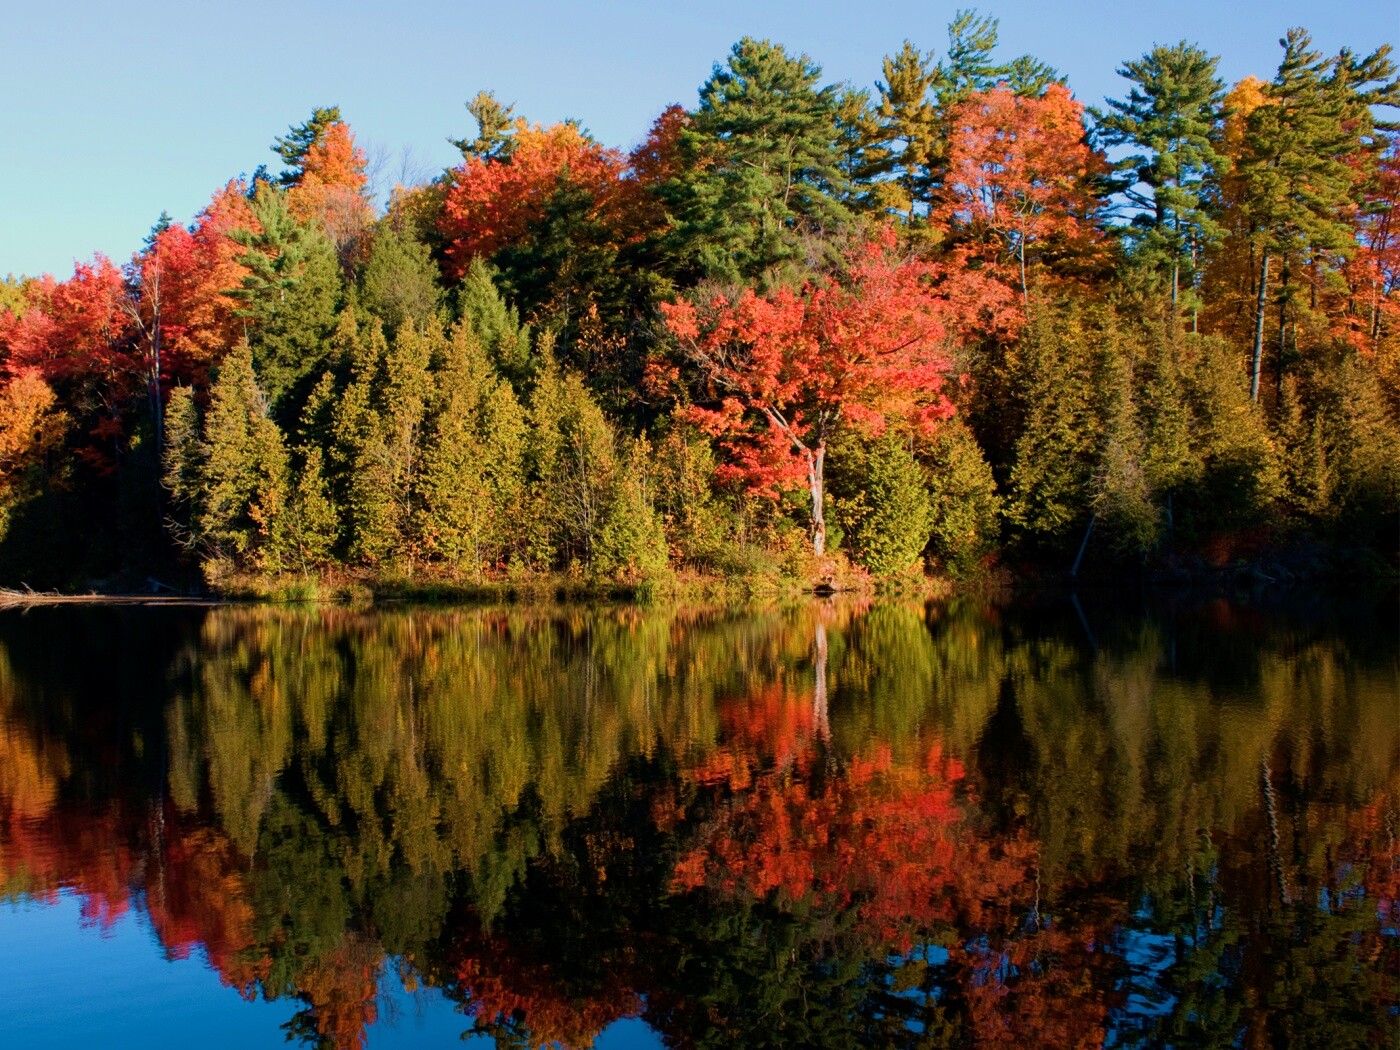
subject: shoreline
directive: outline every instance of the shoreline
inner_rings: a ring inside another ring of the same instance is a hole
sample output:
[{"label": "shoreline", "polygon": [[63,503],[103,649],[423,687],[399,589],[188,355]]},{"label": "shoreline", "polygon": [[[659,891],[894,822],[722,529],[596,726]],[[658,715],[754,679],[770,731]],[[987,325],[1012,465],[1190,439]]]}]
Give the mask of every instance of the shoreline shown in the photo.
[{"label": "shoreline", "polygon": [[748,578],[696,577],[628,583],[555,575],[470,583],[424,577],[327,575],[306,577],[237,577],[219,586],[190,587],[186,593],[164,583],[149,593],[126,587],[67,592],[0,587],[0,611],[54,606],[203,607],[242,605],[334,605],[367,606],[395,604],[520,606],[573,604],[638,605],[690,603],[730,607],[820,599],[909,600],[934,601],[969,595],[1042,595],[1047,593],[1284,594],[1307,590],[1325,592],[1350,586],[1380,591],[1400,588],[1400,577],[1394,571],[1294,573],[1277,571],[1273,565],[1250,562],[1233,566],[1172,572],[1152,571],[1128,575],[1095,574],[1074,578],[1062,573],[998,571],[960,580],[933,576],[904,577],[891,580],[810,578]]}]

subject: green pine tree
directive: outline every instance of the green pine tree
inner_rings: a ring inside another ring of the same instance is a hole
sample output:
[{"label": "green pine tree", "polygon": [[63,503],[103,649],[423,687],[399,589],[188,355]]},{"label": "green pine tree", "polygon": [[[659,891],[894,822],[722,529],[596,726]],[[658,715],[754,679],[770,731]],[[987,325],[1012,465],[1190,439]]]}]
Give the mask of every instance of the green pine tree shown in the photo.
[{"label": "green pine tree", "polygon": [[471,325],[479,342],[496,368],[509,379],[518,393],[524,390],[532,377],[537,362],[532,355],[530,326],[521,324],[518,312],[505,301],[497,287],[491,268],[477,256],[472,261],[456,292],[456,306],[458,315]]},{"label": "green pine tree", "polygon": [[1196,531],[1247,527],[1265,521],[1282,489],[1277,451],[1259,406],[1251,401],[1249,392],[1239,381],[1238,357],[1218,339],[1195,339],[1195,361],[1186,386],[1196,424],[1195,448],[1202,465],[1200,480],[1183,494],[1186,514]]},{"label": "green pine tree", "polygon": [[849,433],[839,439],[832,460],[834,468],[829,481],[836,516],[848,547],[856,561],[880,577],[902,574],[916,563],[932,536],[933,508],[922,471],[913,454],[908,437],[891,428],[878,438],[863,440]]},{"label": "green pine tree", "polygon": [[508,384],[495,372],[472,328],[464,320],[454,328],[443,367],[435,376],[435,389],[418,487],[417,527],[426,551],[454,567],[465,568],[479,580],[484,567],[502,560],[512,545],[518,525],[520,490],[523,483],[524,415]]},{"label": "green pine tree", "polygon": [[1173,309],[1187,296],[1193,307],[1200,258],[1224,234],[1213,213],[1220,174],[1229,163],[1217,150],[1222,128],[1224,85],[1216,74],[1219,59],[1184,41],[1170,47],[1158,46],[1138,60],[1124,63],[1117,73],[1134,85],[1126,99],[1108,99],[1108,114],[1099,114],[1099,132],[1105,145],[1126,147],[1134,151],[1114,165],[1123,174],[1123,193],[1132,211],[1130,251],[1135,263],[1165,276]]},{"label": "green pine tree", "polygon": [[328,126],[341,122],[340,109],[336,106],[315,108],[307,122],[290,127],[287,135],[277,137],[271,147],[288,167],[280,176],[280,183],[284,186],[294,185],[300,180],[306,155],[310,148],[322,139]]},{"label": "green pine tree", "polygon": [[284,192],[260,183],[252,206],[260,231],[236,230],[230,236],[247,250],[238,260],[250,270],[235,293],[243,300],[242,313],[256,368],[279,414],[296,420],[300,405],[291,405],[293,391],[303,379],[320,371],[327,349],[326,337],[334,327],[341,290],[340,269],[333,244],[321,232],[299,225],[287,209]]},{"label": "green pine tree", "polygon": [[595,567],[600,574],[630,582],[649,582],[664,576],[668,568],[668,549],[662,522],[655,505],[656,480],[653,449],[648,441],[643,437],[631,443],[616,480],[598,537]]},{"label": "green pine tree", "polygon": [[386,223],[377,232],[360,278],[361,301],[368,312],[380,318],[393,332],[410,320],[421,328],[438,312],[442,301],[438,270],[431,258],[429,248],[406,231],[401,231]]},{"label": "green pine tree", "polygon": [[949,574],[957,577],[969,575],[997,547],[1003,500],[998,494],[992,469],[970,428],[961,417],[956,417],[940,427],[922,456],[932,515],[929,552]]},{"label": "green pine tree", "polygon": [[931,92],[939,76],[931,54],[925,56],[906,39],[900,52],[883,60],[884,81],[877,82],[879,101],[876,109],[881,139],[885,151],[880,163],[869,174],[876,177],[888,177],[892,191],[882,195],[885,208],[903,213],[911,221],[919,210],[926,210],[932,199],[929,172],[940,147],[941,120]]},{"label": "green pine tree", "polygon": [[1369,109],[1335,82],[1339,74],[1352,89],[1350,63],[1329,62],[1311,47],[1311,37],[1301,29],[1291,29],[1281,42],[1285,52],[1274,81],[1268,86],[1266,102],[1248,115],[1244,147],[1238,165],[1244,196],[1242,207],[1259,262],[1251,368],[1251,398],[1259,400],[1267,309],[1273,292],[1277,319],[1276,377],[1280,388],[1288,365],[1288,326],[1296,288],[1295,277],[1316,258],[1328,252],[1344,257],[1354,251],[1355,241],[1345,213],[1355,182],[1349,161],[1367,128],[1360,111]]},{"label": "green pine tree", "polygon": [[289,458],[283,436],[269,415],[268,400],[256,381],[251,350],[243,343],[226,355],[210,393],[210,404],[203,428],[195,520],[200,542],[214,560],[228,558],[241,567],[276,570],[283,567],[271,540],[287,501],[289,488]]},{"label": "green pine tree", "polygon": [[202,488],[202,425],[198,403],[193,388],[181,385],[172,391],[167,405],[164,431],[163,484],[169,496],[172,532],[177,542],[186,549],[195,550],[199,544],[198,521],[198,502]]},{"label": "green pine tree", "polygon": [[699,163],[690,165],[670,192],[680,252],[699,275],[725,280],[757,279],[801,257],[802,234],[814,230],[834,230],[848,219],[836,116],[837,90],[820,84],[821,70],[807,55],[791,56],[780,46],[746,37],[735,44],[725,65],[717,64],[700,93],[700,104],[683,139]]},{"label": "green pine tree", "polygon": [[1099,451],[1095,469],[1093,506],[1096,517],[1116,548],[1124,554],[1144,556],[1156,547],[1160,534],[1160,515],[1151,484],[1145,437],[1133,395],[1132,366],[1126,356],[1109,344],[1099,363]]},{"label": "green pine tree", "polygon": [[1039,542],[1063,543],[1090,515],[1099,418],[1095,384],[1099,347],[1107,340],[1116,341],[1115,322],[1106,308],[1070,302],[1037,311],[1028,330],[1007,365],[1003,388],[1014,392],[1023,422],[1016,438],[1008,477],[1006,515],[1022,536]]},{"label": "green pine tree", "polygon": [[339,518],[325,478],[321,450],[313,446],[303,451],[301,468],[293,472],[293,481],[285,511],[279,518],[274,540],[279,562],[306,575],[313,569],[323,567],[332,561],[339,536]]},{"label": "green pine tree", "polygon": [[461,151],[464,162],[472,157],[487,160],[508,159],[511,148],[511,133],[515,124],[514,105],[502,105],[490,91],[482,90],[465,106],[479,129],[474,139],[448,139]]}]

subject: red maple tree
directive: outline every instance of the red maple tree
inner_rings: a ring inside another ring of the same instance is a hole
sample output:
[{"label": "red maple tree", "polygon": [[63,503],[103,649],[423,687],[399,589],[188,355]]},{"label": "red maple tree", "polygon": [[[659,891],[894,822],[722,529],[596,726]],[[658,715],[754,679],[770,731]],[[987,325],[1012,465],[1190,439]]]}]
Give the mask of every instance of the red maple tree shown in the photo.
[{"label": "red maple tree", "polygon": [[1082,107],[1062,84],[1051,84],[1042,97],[1023,97],[1002,86],[974,96],[954,110],[949,155],[949,169],[934,217],[953,231],[957,241],[985,244],[993,252],[986,261],[994,266],[1015,259],[1023,303],[1027,300],[1026,270],[1029,253],[1052,242],[1083,252],[1099,238],[1090,218],[1098,203],[1090,191],[1092,177],[1106,169],[1102,158],[1087,144]]},{"label": "red maple tree", "polygon": [[504,247],[525,241],[532,226],[541,220],[557,190],[565,183],[586,193],[594,217],[606,228],[621,230],[636,184],[625,177],[628,162],[618,151],[599,146],[573,125],[532,126],[516,121],[509,151],[501,157],[472,157],[452,171],[439,225],[444,241],[450,279],[460,279],[475,256],[489,257]]},{"label": "red maple tree", "polygon": [[[782,288],[763,294],[747,289],[736,296],[715,292],[697,302],[684,300],[661,305],[667,329],[698,382],[698,397],[687,415],[726,447],[731,460],[722,473],[745,481],[753,492],[770,495],[804,479],[811,498],[813,550],[819,557],[825,552],[824,467],[828,443],[838,425],[877,435],[892,420],[926,431],[954,413],[942,390],[963,320],[973,314],[980,325],[1009,329],[1015,321],[1003,286],[983,280],[978,286],[981,304],[955,315],[949,294],[950,276],[940,265],[899,254],[894,231],[888,228],[848,253],[843,272],[796,289]],[[661,387],[680,381],[680,368],[658,362],[651,367],[650,382]]]}]

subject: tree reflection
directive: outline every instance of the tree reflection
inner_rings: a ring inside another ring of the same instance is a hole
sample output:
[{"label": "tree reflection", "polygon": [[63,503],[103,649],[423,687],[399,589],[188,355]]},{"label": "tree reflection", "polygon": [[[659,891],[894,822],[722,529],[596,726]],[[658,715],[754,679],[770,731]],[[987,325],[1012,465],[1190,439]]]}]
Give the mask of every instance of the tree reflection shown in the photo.
[{"label": "tree reflection", "polygon": [[1053,602],[1035,609],[964,599],[940,605],[823,603],[729,614],[702,610],[207,610],[147,640],[129,611],[0,620],[0,882],[9,898],[79,894],[88,922],[111,923],[132,906],[144,909],[168,957],[203,951],[224,982],[244,995],[299,1000],[290,1035],[326,1047],[361,1047],[386,973],[457,1001],[469,1028],[507,1044],[587,1046],[613,1020],[640,1015],[672,1045],[1369,1045],[1394,1025],[1400,917],[1400,727],[1394,718],[1395,646],[1374,640],[1387,621],[1337,631],[1215,602],[1127,618]]}]

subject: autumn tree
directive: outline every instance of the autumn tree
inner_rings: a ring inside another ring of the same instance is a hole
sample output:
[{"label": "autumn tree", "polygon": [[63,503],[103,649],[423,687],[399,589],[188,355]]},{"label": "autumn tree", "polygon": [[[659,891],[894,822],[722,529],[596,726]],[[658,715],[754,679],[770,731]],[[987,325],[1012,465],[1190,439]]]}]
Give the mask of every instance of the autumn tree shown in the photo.
[{"label": "autumn tree", "polygon": [[587,137],[575,124],[565,123],[545,127],[515,122],[510,151],[471,156],[452,171],[441,224],[450,279],[461,279],[474,258],[489,258],[505,247],[517,247],[544,218],[550,203],[561,189],[576,188],[588,196],[591,214],[604,221],[614,216],[620,204],[621,180],[626,161],[617,151],[606,149]]},{"label": "autumn tree", "polygon": [[158,224],[145,246],[127,268],[128,295],[123,305],[133,327],[144,374],[148,405],[158,445],[162,439],[162,417],[167,388],[172,384],[208,384],[209,373],[240,337],[243,325],[237,313],[240,304],[235,292],[249,272],[238,260],[244,251],[232,235],[235,230],[252,228],[257,224],[241,183],[234,181],[220,189],[190,227],[166,221]]},{"label": "autumn tree", "polygon": [[315,227],[332,243],[342,266],[349,272],[363,262],[374,217],[368,189],[367,159],[364,151],[355,145],[353,133],[342,119],[338,107],[317,107],[307,121],[291,128],[286,136],[276,138],[271,148],[287,166],[276,181],[285,190],[288,209],[298,222]]},{"label": "autumn tree", "polygon": [[[993,56],[999,44],[999,20],[972,9],[959,9],[947,25],[947,47],[944,57],[933,66],[931,91],[939,118],[938,136],[930,153],[926,175],[931,191],[937,190],[949,175],[951,143],[955,132],[957,111],[975,96],[984,94],[1002,85],[1019,97],[1039,98],[1052,83],[1063,83],[1061,76],[1049,66],[1030,55],[1021,55],[1008,62],[999,61]],[[934,192],[929,204],[936,203]]]},{"label": "autumn tree", "polygon": [[954,112],[948,174],[936,216],[958,238],[988,247],[992,264],[1007,259],[1015,262],[1023,303],[1028,301],[1027,268],[1034,259],[1055,253],[1084,254],[1097,238],[1093,222],[1098,203],[1090,189],[1103,167],[1101,158],[1087,145],[1082,119],[1083,107],[1059,84],[1050,84],[1042,97],[1023,97],[1003,85],[971,98]]},{"label": "autumn tree", "polygon": [[26,369],[6,379],[0,387],[0,536],[4,535],[9,518],[15,508],[44,489],[50,477],[61,469],[56,457],[66,436],[69,420],[52,390],[35,369]]},{"label": "autumn tree", "polygon": [[745,480],[753,490],[771,494],[801,478],[811,499],[813,548],[819,556],[825,551],[825,459],[828,445],[839,426],[880,434],[889,419],[902,419],[917,429],[928,429],[952,414],[952,406],[940,390],[950,365],[946,303],[931,286],[936,267],[896,255],[892,230],[850,252],[844,271],[796,290],[783,288],[761,295],[748,289],[733,298],[722,293],[663,305],[666,326],[696,384],[696,403],[687,413],[709,433],[721,437],[733,458],[725,474]]},{"label": "autumn tree", "polygon": [[103,475],[114,470],[124,451],[128,408],[146,394],[145,369],[135,342],[124,273],[107,258],[99,255],[90,263],[78,263],[70,280],[60,282],[48,276],[26,283],[22,312],[0,314],[0,350],[5,371],[13,376],[26,371],[34,371],[51,388],[70,417],[76,432],[86,437],[78,446],[79,455]]},{"label": "autumn tree", "polygon": [[306,168],[308,157],[316,145],[324,140],[330,128],[342,122],[339,106],[315,107],[309,119],[301,124],[290,127],[288,133],[275,139],[271,148],[282,160],[287,167],[277,180],[286,188],[297,184]]},{"label": "autumn tree", "polygon": [[590,372],[607,373],[610,366],[596,360],[600,342],[617,341],[630,323],[651,309],[645,270],[623,261],[625,252],[644,235],[638,183],[627,176],[627,160],[620,152],[600,146],[572,122],[542,127],[515,122],[508,149],[470,157],[451,171],[439,227],[450,282],[468,278],[474,262],[491,264],[498,287],[528,321],[554,328],[560,353],[590,364]]},{"label": "autumn tree", "polygon": [[[1357,219],[1359,248],[1350,276],[1355,302],[1352,310],[1359,314],[1364,334],[1360,343],[1378,357],[1378,371],[1389,384],[1392,401],[1400,407],[1400,346],[1395,345],[1396,318],[1400,313],[1400,304],[1395,293],[1400,290],[1400,197],[1400,138],[1392,134],[1376,164],[1374,175],[1365,185]],[[1392,338],[1383,353],[1383,340],[1387,334]]]}]

